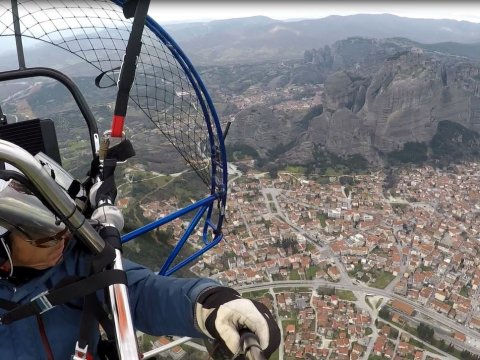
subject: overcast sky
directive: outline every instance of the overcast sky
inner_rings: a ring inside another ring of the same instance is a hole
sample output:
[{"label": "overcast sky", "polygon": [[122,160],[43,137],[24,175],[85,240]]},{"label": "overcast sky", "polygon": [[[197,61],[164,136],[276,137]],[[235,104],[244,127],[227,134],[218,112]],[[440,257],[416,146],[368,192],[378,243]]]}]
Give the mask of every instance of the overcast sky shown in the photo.
[{"label": "overcast sky", "polygon": [[226,19],[262,15],[278,20],[309,18],[320,18],[332,15],[348,15],[362,13],[368,13],[372,14],[387,13],[406,17],[463,20],[480,23],[480,2],[430,1],[346,1],[338,0],[334,2],[330,1],[245,1],[241,2],[224,0],[225,1],[185,1],[181,0],[169,1],[152,0],[149,13],[158,23],[201,21],[219,19]]}]

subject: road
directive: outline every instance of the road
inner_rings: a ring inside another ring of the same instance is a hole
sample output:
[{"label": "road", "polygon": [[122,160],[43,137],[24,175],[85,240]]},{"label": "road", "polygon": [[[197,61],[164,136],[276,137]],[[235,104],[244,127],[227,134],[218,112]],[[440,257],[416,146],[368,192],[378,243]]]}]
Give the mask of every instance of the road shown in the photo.
[{"label": "road", "polygon": [[[404,274],[406,271],[408,266],[410,254],[405,260],[403,255],[402,254],[402,250],[403,250],[402,246],[398,244],[398,241],[396,245],[398,251],[399,251],[401,258],[401,262],[400,269],[396,278],[391,281],[384,290],[388,292],[393,292],[393,290],[399,281],[403,278]],[[394,234],[395,238],[396,238],[395,232]]]},{"label": "road", "polygon": [[467,318],[466,323],[469,323],[471,319],[475,314],[477,312],[480,305],[480,287],[478,287],[471,299],[471,309],[468,314]]},{"label": "road", "polygon": [[[432,310],[425,308],[421,305],[411,300],[384,290],[360,285],[346,284],[341,282],[335,283],[323,280],[299,280],[295,281],[289,280],[277,281],[273,283],[264,283],[247,285],[236,287],[237,290],[242,291],[251,291],[268,289],[271,287],[306,287],[333,286],[339,289],[361,292],[367,294],[372,294],[381,296],[385,298],[393,299],[397,299],[412,306],[420,314],[427,316],[446,327],[463,333],[477,341],[480,341],[480,333],[459,324]],[[479,352],[480,348],[476,350]]]},{"label": "road", "polygon": [[[321,240],[316,237],[315,238],[305,230],[295,224],[291,222],[286,213],[281,212],[281,208],[278,203],[277,196],[281,195],[281,190],[274,188],[262,188],[261,191],[268,205],[268,193],[272,198],[272,200],[275,206],[277,211],[273,215],[277,216],[280,220],[284,222],[299,233],[304,236],[307,241],[314,246],[321,252],[329,253],[331,258],[334,260],[336,266],[340,272],[341,282],[345,284],[352,284],[352,281],[349,276],[343,264],[338,257],[333,255],[330,250],[330,247],[326,246]],[[268,210],[271,207],[267,206]]]},{"label": "road", "polygon": [[281,338],[280,336],[281,341],[279,349],[279,359],[284,359],[284,336],[283,332],[282,321],[278,311],[278,306],[275,294],[272,287],[271,289],[270,287],[269,292],[273,299],[273,308],[277,319],[277,323],[279,327]]},{"label": "road", "polygon": [[[239,291],[246,290],[271,289],[278,286],[297,287],[306,286],[310,287],[327,286],[334,286],[340,289],[349,290],[358,293],[378,295],[388,299],[397,299],[412,306],[417,313],[430,318],[434,321],[452,330],[455,330],[465,334],[472,339],[474,344],[480,344],[480,334],[476,331],[468,328],[428,308],[402,296],[393,293],[393,289],[398,282],[402,277],[407,268],[408,260],[401,257],[401,261],[400,270],[397,277],[384,289],[371,288],[367,286],[353,284],[353,283],[339,257],[332,254],[328,245],[315,238],[306,231],[293,223],[279,205],[278,198],[282,196],[284,190],[273,188],[262,188],[261,191],[268,209],[271,215],[275,216],[305,237],[307,241],[323,252],[330,253],[330,258],[333,259],[341,274],[341,278],[338,284],[323,280],[277,281],[274,283],[269,283],[249,285],[238,287]],[[479,353],[480,349],[454,340],[451,337],[449,340],[455,343],[460,347],[468,350],[474,353]],[[428,211],[436,210],[429,204],[419,202],[409,204],[415,208],[422,208]],[[480,289],[475,292],[471,303],[480,305]],[[373,347],[373,340],[369,344],[366,354],[367,358]],[[397,242],[397,250],[402,254],[402,246]],[[345,190],[342,186],[343,195],[350,201],[350,196],[345,196]],[[468,318],[472,317],[473,311],[469,314]],[[274,210],[269,206],[274,203]],[[359,306],[364,305],[359,302]],[[377,317],[372,316],[372,320]]]},{"label": "road", "polygon": [[[315,238],[305,230],[293,223],[291,221],[286,213],[281,212],[281,208],[278,202],[277,196],[281,195],[281,190],[274,188],[261,188],[262,195],[263,195],[267,205],[267,209],[272,212],[269,214],[276,216],[279,220],[284,222],[292,228],[304,236],[308,240],[321,249],[323,249],[323,243],[319,239]],[[268,195],[272,197],[272,202],[274,203],[276,210],[275,212],[271,211],[269,204]]]},{"label": "road", "polygon": [[371,327],[372,331],[372,335],[370,336],[370,340],[366,350],[363,356],[363,360],[367,360],[371,354],[375,341],[378,336],[378,329],[373,323],[377,317],[377,312],[368,305],[365,300],[365,294],[355,290],[354,294],[357,299],[355,303],[359,308],[367,312],[372,320],[372,325]]},{"label": "road", "polygon": [[[442,360],[447,360],[452,358],[451,355],[450,355],[439,349],[435,348],[435,352],[436,351],[441,354],[435,354],[428,351],[425,351],[424,358],[428,355],[434,358],[439,358]],[[413,338],[427,347],[432,348],[432,346],[421,339],[407,332],[400,327],[394,324],[390,323],[389,322],[389,326],[399,331],[399,335],[403,332],[409,334],[410,337]]]}]

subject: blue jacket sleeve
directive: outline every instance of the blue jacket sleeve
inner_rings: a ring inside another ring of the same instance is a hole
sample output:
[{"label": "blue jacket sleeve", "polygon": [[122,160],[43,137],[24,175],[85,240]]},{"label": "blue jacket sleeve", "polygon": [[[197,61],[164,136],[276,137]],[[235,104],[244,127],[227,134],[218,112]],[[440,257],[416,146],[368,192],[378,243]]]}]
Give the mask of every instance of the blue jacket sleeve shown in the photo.
[{"label": "blue jacket sleeve", "polygon": [[195,303],[200,293],[207,288],[221,285],[214,280],[202,278],[194,279],[189,279],[160,276],[155,274],[150,270],[125,259],[124,266],[128,278],[129,298],[134,325],[138,330],[155,336],[170,335],[200,337],[205,336],[197,330],[195,316]]}]

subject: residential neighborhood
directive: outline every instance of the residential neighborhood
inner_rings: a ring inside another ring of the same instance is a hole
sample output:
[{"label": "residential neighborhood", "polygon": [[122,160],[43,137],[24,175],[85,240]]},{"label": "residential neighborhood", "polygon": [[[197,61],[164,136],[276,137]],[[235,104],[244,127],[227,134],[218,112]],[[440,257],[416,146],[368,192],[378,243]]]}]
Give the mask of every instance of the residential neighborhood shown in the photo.
[{"label": "residential neighborhood", "polygon": [[[460,351],[480,352],[480,327],[479,302],[480,264],[478,238],[480,231],[480,201],[479,184],[480,164],[470,163],[455,165],[444,171],[428,166],[402,168],[396,171],[394,180],[383,170],[360,175],[344,176],[324,176],[314,180],[292,171],[279,172],[273,179],[268,173],[259,173],[247,164],[243,164],[244,174],[231,176],[224,242],[205,254],[190,269],[199,276],[209,276],[245,292],[255,291],[260,284],[266,293],[260,296],[277,316],[283,331],[280,358],[289,359],[317,358],[340,359],[374,359],[376,355],[388,359],[447,359],[450,355],[440,349],[433,350],[412,333],[401,329],[407,324],[411,327],[430,320],[432,324],[450,328],[451,333],[442,335],[444,343],[454,346]],[[148,218],[169,212],[175,205],[175,198],[163,203],[155,202],[143,204],[144,216]],[[185,222],[173,222],[172,245],[184,231]],[[377,327],[382,307],[391,310],[390,317]],[[289,289],[293,281],[306,291],[296,292]],[[317,293],[321,287],[335,290],[327,294]],[[343,299],[339,298],[338,291],[354,294]],[[368,303],[369,298],[380,300],[380,305]]]}]

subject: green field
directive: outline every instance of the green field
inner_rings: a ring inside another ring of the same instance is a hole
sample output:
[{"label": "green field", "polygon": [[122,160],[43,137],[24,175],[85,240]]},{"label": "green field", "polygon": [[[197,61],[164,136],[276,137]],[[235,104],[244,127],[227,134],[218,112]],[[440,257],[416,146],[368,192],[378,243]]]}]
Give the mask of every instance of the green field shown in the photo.
[{"label": "green field", "polygon": [[318,269],[316,266],[311,266],[307,269],[305,269],[306,276],[308,280],[313,280],[315,277],[316,273]]},{"label": "green field", "polygon": [[297,270],[292,270],[289,275],[289,280],[300,280],[300,276]]},{"label": "green field", "polygon": [[375,281],[370,283],[369,286],[380,289],[384,289],[395,277],[392,273],[386,271],[380,270],[381,271],[376,271],[372,274],[375,276]]},{"label": "green field", "polygon": [[242,297],[245,297],[249,299],[255,299],[262,298],[265,294],[269,294],[268,290],[257,290],[259,291],[244,292],[242,293]]},{"label": "green field", "polygon": [[339,290],[337,289],[335,293],[340,299],[348,301],[356,301],[357,299],[352,291],[348,290]]},{"label": "green field", "polygon": [[305,168],[306,167],[298,166],[289,165],[285,167],[283,171],[290,173],[299,174],[304,174],[305,172]]},{"label": "green field", "polygon": [[374,310],[374,308],[370,301],[370,297],[369,296],[365,296],[365,301],[369,307],[373,310]]}]

